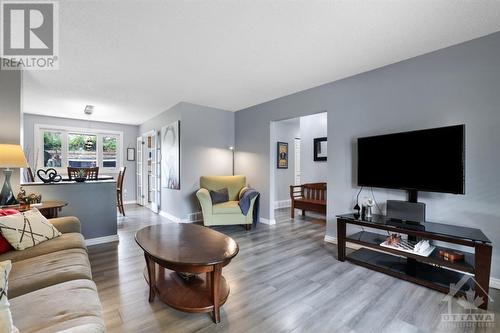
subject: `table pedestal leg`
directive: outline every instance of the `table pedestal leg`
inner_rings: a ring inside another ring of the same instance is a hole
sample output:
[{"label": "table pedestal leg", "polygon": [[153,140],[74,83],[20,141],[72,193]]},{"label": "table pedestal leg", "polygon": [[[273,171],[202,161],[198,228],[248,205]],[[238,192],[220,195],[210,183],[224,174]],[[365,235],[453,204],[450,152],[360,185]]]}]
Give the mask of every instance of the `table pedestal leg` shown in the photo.
[{"label": "table pedestal leg", "polygon": [[220,322],[220,288],[221,280],[222,264],[216,264],[218,265],[214,265],[213,271],[211,272],[212,292],[212,297],[214,306],[213,315],[213,320],[216,324]]},{"label": "table pedestal leg", "polygon": [[145,257],[148,274],[149,284],[149,302],[153,302],[155,297],[156,289],[155,291],[156,285],[156,280],[155,265],[154,260],[153,262],[145,252]]}]

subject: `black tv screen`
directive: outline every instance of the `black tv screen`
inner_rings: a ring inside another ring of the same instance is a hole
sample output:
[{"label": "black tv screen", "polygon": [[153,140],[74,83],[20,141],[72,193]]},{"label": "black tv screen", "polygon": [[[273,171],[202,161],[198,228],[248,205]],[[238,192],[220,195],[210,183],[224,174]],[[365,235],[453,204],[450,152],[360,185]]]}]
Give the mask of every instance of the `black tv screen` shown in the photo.
[{"label": "black tv screen", "polygon": [[363,186],[450,193],[459,194],[464,194],[465,162],[465,125],[452,126],[377,136],[358,138],[358,185]]}]

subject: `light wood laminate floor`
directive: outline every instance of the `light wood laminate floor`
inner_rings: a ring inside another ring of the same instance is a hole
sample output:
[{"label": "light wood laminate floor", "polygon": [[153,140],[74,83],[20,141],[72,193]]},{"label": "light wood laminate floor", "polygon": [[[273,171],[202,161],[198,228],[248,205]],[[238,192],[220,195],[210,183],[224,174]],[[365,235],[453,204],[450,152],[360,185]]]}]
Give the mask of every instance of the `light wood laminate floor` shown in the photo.
[{"label": "light wood laminate floor", "polygon": [[[148,303],[148,288],[143,277],[144,261],[143,253],[134,241],[134,232],[145,226],[170,221],[139,206],[127,205],[126,209],[127,217],[119,219],[119,230],[120,242],[88,247],[93,274],[103,306],[105,320],[109,332],[344,332],[432,332],[438,330],[441,314],[447,312],[447,305],[442,301],[444,294],[345,262],[336,261],[336,245],[324,242],[325,220],[309,217],[290,220],[288,210],[277,211],[277,224],[273,226],[259,224],[257,229],[246,231],[240,226],[219,227],[213,228],[234,237],[240,247],[239,255],[222,271],[232,288],[227,302],[222,308],[220,325],[214,324],[208,314],[190,314],[177,311],[156,300],[152,303]],[[500,332],[499,313],[500,294],[495,290],[491,295],[498,300],[491,308],[496,312],[496,329],[475,330],[469,328],[440,330],[444,332]]]}]

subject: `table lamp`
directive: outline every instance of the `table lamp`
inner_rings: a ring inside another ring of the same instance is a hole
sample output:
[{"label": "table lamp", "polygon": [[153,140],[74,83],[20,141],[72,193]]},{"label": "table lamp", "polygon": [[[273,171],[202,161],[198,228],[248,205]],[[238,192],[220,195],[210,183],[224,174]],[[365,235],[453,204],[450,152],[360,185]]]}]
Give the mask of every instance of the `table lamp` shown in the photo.
[{"label": "table lamp", "polygon": [[20,145],[0,144],[0,168],[4,168],[4,171],[3,171],[5,179],[2,189],[0,193],[0,206],[17,204],[16,196],[14,196],[10,182],[12,172],[11,168],[22,168],[28,166],[24,153]]}]

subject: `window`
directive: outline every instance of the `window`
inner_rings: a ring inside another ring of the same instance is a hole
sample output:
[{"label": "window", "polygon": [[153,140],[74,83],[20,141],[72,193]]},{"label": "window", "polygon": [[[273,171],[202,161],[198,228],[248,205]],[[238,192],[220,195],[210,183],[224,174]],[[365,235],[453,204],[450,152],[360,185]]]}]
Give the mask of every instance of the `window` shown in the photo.
[{"label": "window", "polygon": [[117,136],[103,136],[102,138],[103,156],[103,167],[108,168],[116,168],[117,166],[117,150],[118,140]]},{"label": "window", "polygon": [[81,168],[96,167],[97,165],[97,136],[95,135],[86,134],[68,133],[68,166]]},{"label": "window", "polygon": [[60,132],[52,131],[43,131],[43,167],[61,167],[62,163],[62,147],[61,136],[62,136]]},{"label": "window", "polygon": [[100,167],[105,172],[117,172],[122,160],[122,140],[123,136],[122,132],[60,127],[48,125],[35,125],[35,152],[43,152],[43,154],[36,153],[38,165],[47,168],[56,168],[61,173],[66,173],[66,167]]}]

